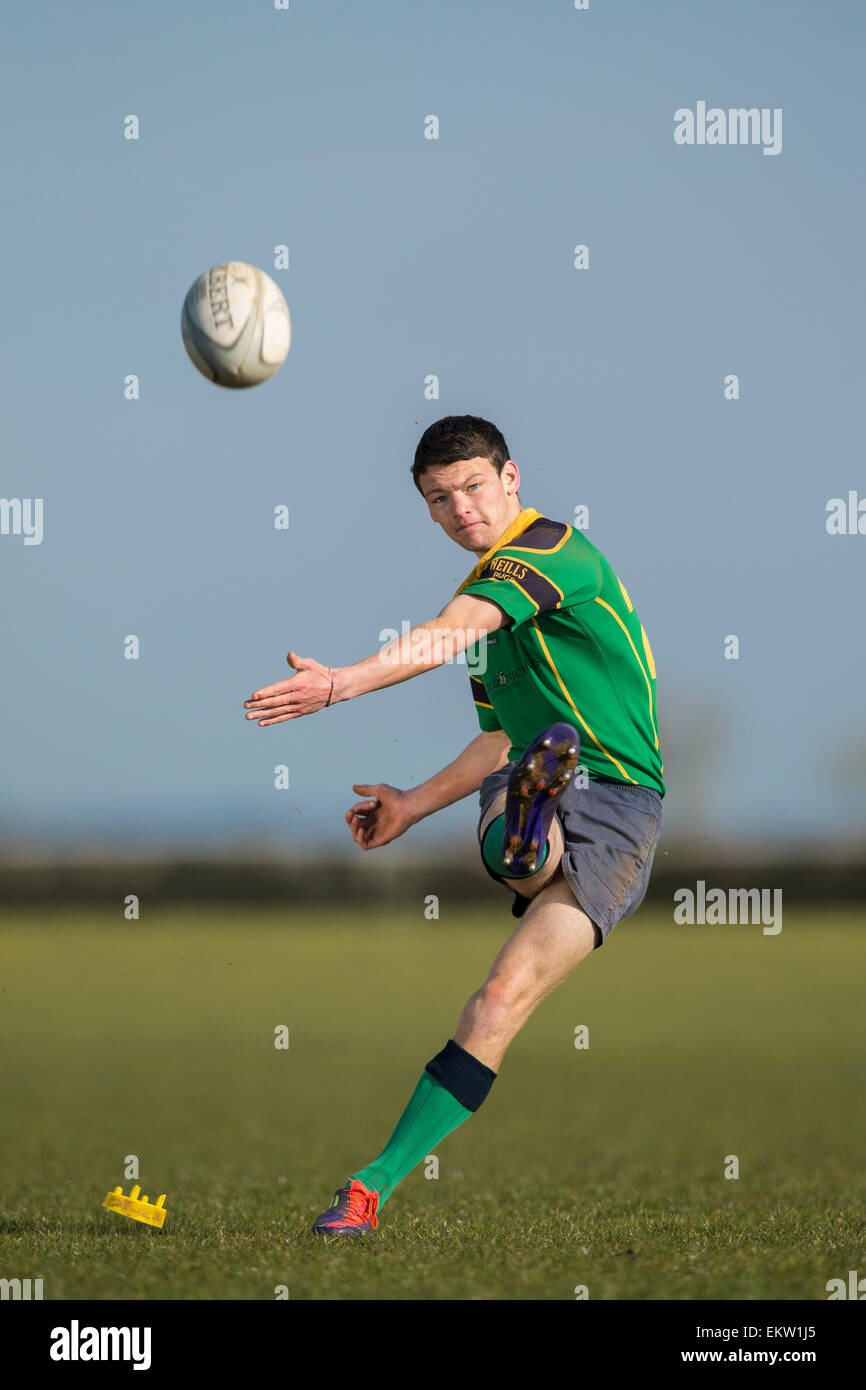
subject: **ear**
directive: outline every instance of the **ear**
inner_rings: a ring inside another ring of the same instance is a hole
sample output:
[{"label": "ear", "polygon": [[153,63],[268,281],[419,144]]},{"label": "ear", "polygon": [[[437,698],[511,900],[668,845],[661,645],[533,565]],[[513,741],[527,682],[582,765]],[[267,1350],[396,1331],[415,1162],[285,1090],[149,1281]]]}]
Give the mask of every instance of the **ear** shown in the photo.
[{"label": "ear", "polygon": [[520,475],[518,466],[514,460],[509,459],[503,466],[503,474],[506,478],[506,491],[508,495],[517,495],[520,484]]}]

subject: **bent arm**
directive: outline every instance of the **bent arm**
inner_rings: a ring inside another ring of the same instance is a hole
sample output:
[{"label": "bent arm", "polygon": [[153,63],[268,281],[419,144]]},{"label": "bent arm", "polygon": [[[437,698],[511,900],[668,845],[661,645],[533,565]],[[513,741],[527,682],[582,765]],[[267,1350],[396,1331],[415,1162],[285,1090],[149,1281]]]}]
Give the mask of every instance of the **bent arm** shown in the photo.
[{"label": "bent arm", "polygon": [[423,783],[405,792],[406,805],[412,824],[457,801],[478,790],[486,776],[506,764],[511,739],[502,729],[491,732],[483,732],[467,745],[454,761]]}]

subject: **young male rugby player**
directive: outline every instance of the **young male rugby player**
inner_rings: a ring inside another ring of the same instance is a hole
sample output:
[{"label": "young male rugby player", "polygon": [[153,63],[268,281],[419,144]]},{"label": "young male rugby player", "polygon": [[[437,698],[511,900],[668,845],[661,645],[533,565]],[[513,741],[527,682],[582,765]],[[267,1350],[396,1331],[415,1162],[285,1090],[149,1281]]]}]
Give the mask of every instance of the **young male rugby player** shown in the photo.
[{"label": "young male rugby player", "polygon": [[482,1105],[508,1046],[535,1008],[644,899],[661,824],[664,791],[656,709],[656,673],[649,643],[626,588],[602,555],[581,532],[520,505],[520,473],[498,428],[475,416],[448,416],[428,427],[418,444],[411,472],[432,517],[449,538],[478,558],[473,570],[440,613],[382,651],[349,666],[333,668],[289,652],[292,677],[256,691],[245,704],[246,718],[268,727],[403,681],[441,664],[455,653],[486,642],[484,676],[470,678],[481,731],[453,762],[417,787],[403,791],[385,784],[354,786],[361,797],[345,814],[354,841],[366,850],[384,845],[439,809],[480,790],[479,845],[488,873],[511,888],[517,926],[494,960],[484,984],[468,998],[453,1036],[426,1067],[383,1152],[352,1175],[312,1227],[322,1234],[356,1234],[377,1228],[379,1212],[402,1178]]}]

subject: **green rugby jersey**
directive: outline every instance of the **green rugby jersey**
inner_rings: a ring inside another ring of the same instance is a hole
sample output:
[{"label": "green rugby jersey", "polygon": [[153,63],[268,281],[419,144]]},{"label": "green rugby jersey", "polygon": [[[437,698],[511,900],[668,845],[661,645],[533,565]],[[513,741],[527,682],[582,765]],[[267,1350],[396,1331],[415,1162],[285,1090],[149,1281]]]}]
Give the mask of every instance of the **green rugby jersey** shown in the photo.
[{"label": "green rugby jersey", "polygon": [[599,550],[579,531],[525,508],[476,566],[457,591],[493,600],[513,621],[486,637],[486,673],[469,677],[482,731],[504,730],[511,738],[510,760],[518,759],[539,732],[559,720],[575,725],[581,738],[581,761],[591,779],[602,777],[655,788],[664,797],[656,702],[656,671],[649,642],[627,591]]}]

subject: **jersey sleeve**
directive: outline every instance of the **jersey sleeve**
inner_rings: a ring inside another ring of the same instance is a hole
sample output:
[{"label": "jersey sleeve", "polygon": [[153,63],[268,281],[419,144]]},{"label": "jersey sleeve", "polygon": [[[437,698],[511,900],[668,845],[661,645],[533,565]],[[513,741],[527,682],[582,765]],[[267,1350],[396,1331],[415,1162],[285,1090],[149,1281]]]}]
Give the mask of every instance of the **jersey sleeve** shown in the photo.
[{"label": "jersey sleeve", "polygon": [[486,691],[484,684],[478,677],[470,676],[470,684],[480,727],[483,732],[492,732],[500,730],[501,726]]},{"label": "jersey sleeve", "polygon": [[515,626],[536,617],[539,613],[573,605],[592,599],[600,592],[602,577],[600,562],[596,551],[583,537],[564,524],[547,522],[545,528],[532,527],[512,545],[503,547],[484,564],[479,573],[465,583],[459,592],[492,600],[505,612]]}]

